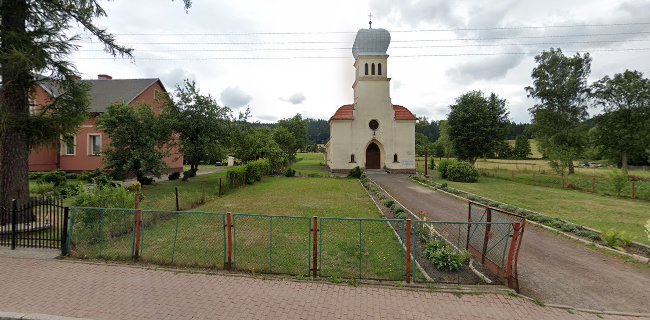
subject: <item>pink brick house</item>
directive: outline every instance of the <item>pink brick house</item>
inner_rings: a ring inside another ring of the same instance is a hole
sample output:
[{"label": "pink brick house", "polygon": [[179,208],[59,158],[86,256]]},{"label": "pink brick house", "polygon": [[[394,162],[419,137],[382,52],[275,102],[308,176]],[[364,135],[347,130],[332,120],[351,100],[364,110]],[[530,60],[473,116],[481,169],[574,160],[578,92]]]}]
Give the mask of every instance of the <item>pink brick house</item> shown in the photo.
[{"label": "pink brick house", "polygon": [[[96,118],[104,113],[111,104],[118,102],[123,102],[131,106],[143,103],[149,104],[157,115],[161,112],[164,102],[160,99],[155,99],[167,91],[160,80],[156,78],[144,79],[114,79],[110,76],[101,74],[96,80],[80,80],[90,84],[90,115],[78,131],[75,136],[63,138],[59,141],[54,142],[50,145],[31,150],[29,158],[29,171],[46,171],[59,170],[70,172],[92,171],[103,167],[103,156],[101,152],[110,144],[110,137],[104,132],[95,126]],[[46,83],[43,83],[36,87],[31,103],[35,109],[59,95],[58,89]],[[170,172],[183,171],[183,154],[177,149],[173,149],[165,160]]]}]

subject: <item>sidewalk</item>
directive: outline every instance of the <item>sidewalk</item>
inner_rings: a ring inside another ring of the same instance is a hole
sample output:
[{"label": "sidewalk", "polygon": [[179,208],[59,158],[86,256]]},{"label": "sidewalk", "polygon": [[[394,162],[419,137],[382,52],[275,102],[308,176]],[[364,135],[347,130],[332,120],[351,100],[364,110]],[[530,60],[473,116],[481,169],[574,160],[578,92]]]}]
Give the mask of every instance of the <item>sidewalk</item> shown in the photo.
[{"label": "sidewalk", "polygon": [[282,280],[266,280],[243,276],[215,275],[147,269],[138,267],[55,260],[10,257],[0,255],[0,317],[9,313],[44,314],[68,317],[99,319],[636,319],[617,315],[600,315],[580,311],[540,306],[523,298],[501,294],[462,294],[373,286],[358,286],[317,282]]}]

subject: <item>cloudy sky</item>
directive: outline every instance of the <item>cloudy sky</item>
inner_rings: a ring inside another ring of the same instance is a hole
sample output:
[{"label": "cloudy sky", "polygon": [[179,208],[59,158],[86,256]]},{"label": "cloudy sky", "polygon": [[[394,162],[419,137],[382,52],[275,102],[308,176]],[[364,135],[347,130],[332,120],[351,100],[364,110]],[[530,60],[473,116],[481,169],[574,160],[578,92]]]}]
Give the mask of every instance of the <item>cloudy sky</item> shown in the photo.
[{"label": "cloudy sky", "polygon": [[103,47],[96,39],[82,37],[80,50],[71,57],[84,78],[95,78],[97,74],[105,73],[117,78],[159,77],[170,91],[185,79],[195,80],[203,93],[209,93],[221,104],[236,110],[249,106],[254,120],[270,122],[299,113],[306,117],[328,119],[339,106],[352,102],[353,62],[351,48],[357,29],[368,27],[368,13],[372,12],[373,27],[388,29],[392,37],[388,67],[393,103],[407,106],[417,115],[437,119],[444,119],[456,97],[470,90],[492,91],[508,100],[511,120],[527,123],[531,118],[527,110],[534,102],[526,97],[524,87],[531,84],[530,76],[536,52],[553,47],[561,47],[565,53],[590,52],[593,59],[590,81],[629,69],[638,70],[650,77],[650,0],[575,0],[507,0],[483,1],[415,0],[396,1],[392,0],[331,1],[195,0],[187,14],[182,7],[182,1],[139,0],[102,2],[108,16],[97,22],[116,35],[119,42],[134,49],[134,60],[115,58],[101,51]]}]

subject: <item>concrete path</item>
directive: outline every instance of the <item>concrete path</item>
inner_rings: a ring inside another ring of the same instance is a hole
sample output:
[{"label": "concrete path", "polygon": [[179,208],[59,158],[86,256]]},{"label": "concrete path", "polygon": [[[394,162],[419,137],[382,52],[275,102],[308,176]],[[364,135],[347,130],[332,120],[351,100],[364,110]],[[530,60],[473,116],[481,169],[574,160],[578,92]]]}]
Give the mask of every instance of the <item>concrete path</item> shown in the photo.
[{"label": "concrete path", "polygon": [[[650,267],[631,263],[626,263],[622,260],[590,249],[571,240],[529,224],[525,231],[519,258],[519,276],[521,293],[547,303],[566,305],[582,308],[646,313],[650,313]],[[408,179],[407,175],[396,175],[368,175],[400,202],[414,213],[424,212],[431,220],[448,221],[466,221],[468,206],[467,202],[420,185]]]},{"label": "concrete path", "polygon": [[518,319],[631,319],[620,315],[600,314],[541,306],[519,297],[500,294],[458,294],[386,287],[338,285],[320,282],[281,280],[266,280],[240,276],[214,275],[156,270],[120,265],[91,264],[82,262],[4,257],[0,256],[0,285],[0,319],[19,319],[18,315],[41,314],[37,319],[53,318],[45,315],[80,318],[103,319]]}]

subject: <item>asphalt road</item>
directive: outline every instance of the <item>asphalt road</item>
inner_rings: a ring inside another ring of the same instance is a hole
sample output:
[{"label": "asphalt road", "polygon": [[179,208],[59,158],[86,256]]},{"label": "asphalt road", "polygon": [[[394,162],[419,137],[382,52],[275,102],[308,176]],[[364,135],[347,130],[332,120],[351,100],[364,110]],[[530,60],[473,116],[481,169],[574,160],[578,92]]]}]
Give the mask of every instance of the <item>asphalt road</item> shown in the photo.
[{"label": "asphalt road", "polygon": [[[528,223],[525,231],[519,258],[519,277],[521,293],[547,303],[573,306],[579,308],[616,311],[646,313],[650,312],[650,267],[634,263],[627,263],[617,257],[613,257],[586,247],[581,244]],[[408,179],[408,175],[390,174],[372,174],[368,176],[414,213],[425,213],[430,220],[449,221],[467,221],[467,202],[420,185]]]}]

